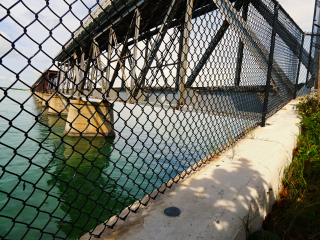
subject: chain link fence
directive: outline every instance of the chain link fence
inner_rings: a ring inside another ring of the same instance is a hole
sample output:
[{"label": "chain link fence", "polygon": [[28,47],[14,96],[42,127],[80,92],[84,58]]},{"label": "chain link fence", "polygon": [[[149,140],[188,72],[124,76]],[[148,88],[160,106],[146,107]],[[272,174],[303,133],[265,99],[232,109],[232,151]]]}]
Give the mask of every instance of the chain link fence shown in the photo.
[{"label": "chain link fence", "polygon": [[130,212],[134,212],[171,186],[217,156],[250,130],[260,124],[264,127],[266,119],[298,95],[308,93],[315,55],[310,53],[311,37],[304,33],[277,2],[270,0],[169,0],[158,1],[144,0],[64,0],[48,1],[5,0],[0,3],[0,216],[0,237],[4,239],[77,239],[100,224],[111,229],[119,219],[125,219]]}]

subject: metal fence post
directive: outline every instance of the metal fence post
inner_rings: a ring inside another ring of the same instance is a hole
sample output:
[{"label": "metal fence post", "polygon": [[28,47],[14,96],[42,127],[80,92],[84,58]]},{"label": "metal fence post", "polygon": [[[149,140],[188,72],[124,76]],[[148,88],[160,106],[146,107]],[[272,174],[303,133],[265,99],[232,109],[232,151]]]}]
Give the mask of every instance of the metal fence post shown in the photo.
[{"label": "metal fence post", "polygon": [[[315,4],[314,11],[312,27],[311,38],[309,54],[308,64],[306,78],[306,83],[308,83],[309,73],[311,73],[311,64],[312,50],[313,46],[314,30],[315,25],[316,19],[315,21],[316,16],[317,4],[318,0],[315,0]],[[316,54],[314,54],[314,59],[316,58]]]},{"label": "metal fence post", "polygon": [[302,59],[303,50],[304,46],[304,41],[305,35],[303,32],[301,43],[299,57],[299,62],[297,72],[295,87],[293,97],[293,99],[295,99],[297,95],[297,87],[299,79],[300,71],[300,70]]},{"label": "metal fence post", "polygon": [[262,115],[262,121],[261,126],[264,127],[266,122],[266,118],[268,106],[268,102],[270,87],[271,78],[271,74],[273,66],[273,58],[275,45],[276,29],[277,22],[278,18],[278,11],[279,5],[277,2],[274,7],[274,12],[273,25],[270,50],[269,56],[268,67],[267,78],[265,92],[264,103]]}]

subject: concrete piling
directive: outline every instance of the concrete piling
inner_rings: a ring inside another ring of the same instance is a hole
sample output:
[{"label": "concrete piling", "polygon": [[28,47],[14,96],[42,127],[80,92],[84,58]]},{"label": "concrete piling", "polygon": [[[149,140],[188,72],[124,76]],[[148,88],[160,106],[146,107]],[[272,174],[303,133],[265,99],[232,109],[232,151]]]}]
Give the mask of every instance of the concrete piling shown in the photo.
[{"label": "concrete piling", "polygon": [[53,94],[48,93],[43,93],[42,100],[43,98],[42,102],[42,106],[44,107],[47,106],[47,101],[48,103],[52,95]]},{"label": "concrete piling", "polygon": [[38,92],[36,91],[34,95],[35,96],[37,101],[40,102],[42,102],[43,94],[43,92]]},{"label": "concrete piling", "polygon": [[48,115],[67,115],[68,113],[68,104],[66,98],[61,95],[57,93],[55,93],[49,101],[48,105],[49,103]]},{"label": "concrete piling", "polygon": [[65,135],[73,137],[82,137],[80,136],[89,137],[115,137],[114,127],[113,104],[105,100],[100,102],[95,102],[83,101],[80,99],[75,99],[70,101],[69,111],[66,124],[64,134]]}]

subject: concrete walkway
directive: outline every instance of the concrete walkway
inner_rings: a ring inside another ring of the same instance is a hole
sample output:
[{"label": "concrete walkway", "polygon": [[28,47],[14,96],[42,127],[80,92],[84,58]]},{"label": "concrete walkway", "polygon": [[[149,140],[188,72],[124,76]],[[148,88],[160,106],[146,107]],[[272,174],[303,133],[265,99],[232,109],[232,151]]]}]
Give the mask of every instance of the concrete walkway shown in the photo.
[{"label": "concrete walkway", "polygon": [[[189,177],[172,186],[165,194],[161,194],[154,200],[149,201],[148,206],[140,208],[137,213],[130,213],[125,221],[119,220],[114,229],[108,229],[102,224],[94,230],[94,234],[100,235],[100,239],[92,237],[87,233],[82,239],[153,240],[165,239],[180,240],[193,239],[191,240],[210,239],[225,240],[236,239],[246,239],[246,229],[252,231],[260,229],[265,216],[270,210],[279,190],[283,170],[290,163],[299,130],[297,124],[299,120],[293,107],[299,101],[292,101],[276,114],[267,120],[268,125],[264,128],[259,127],[251,132],[233,148],[224,153],[215,161],[207,164]],[[164,209],[173,206],[178,207],[182,213],[177,217],[168,217],[163,213]]]}]

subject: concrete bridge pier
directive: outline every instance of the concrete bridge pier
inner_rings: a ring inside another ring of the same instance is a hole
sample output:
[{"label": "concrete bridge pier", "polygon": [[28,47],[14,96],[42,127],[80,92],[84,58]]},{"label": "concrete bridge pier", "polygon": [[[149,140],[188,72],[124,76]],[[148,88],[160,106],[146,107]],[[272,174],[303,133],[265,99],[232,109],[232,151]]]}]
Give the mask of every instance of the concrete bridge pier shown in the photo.
[{"label": "concrete bridge pier", "polygon": [[38,102],[42,102],[43,92],[39,92],[37,91],[33,94]]},{"label": "concrete bridge pier", "polygon": [[115,135],[114,127],[113,104],[105,100],[99,102],[95,102],[83,101],[80,99],[70,100],[69,110],[66,124],[64,134],[71,137],[82,137],[80,136],[89,137],[114,137]]},{"label": "concrete bridge pier", "polygon": [[68,104],[66,98],[62,96],[57,93],[55,93],[49,101],[48,105],[49,103],[48,115],[68,115]]},{"label": "concrete bridge pier", "polygon": [[45,107],[47,106],[47,101],[48,103],[52,95],[53,94],[48,93],[43,93],[42,98],[43,99],[42,102],[42,106]]}]

